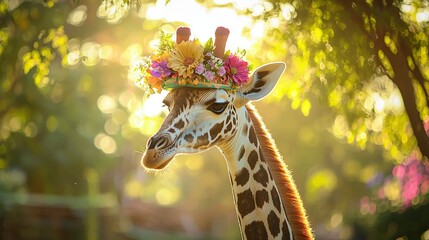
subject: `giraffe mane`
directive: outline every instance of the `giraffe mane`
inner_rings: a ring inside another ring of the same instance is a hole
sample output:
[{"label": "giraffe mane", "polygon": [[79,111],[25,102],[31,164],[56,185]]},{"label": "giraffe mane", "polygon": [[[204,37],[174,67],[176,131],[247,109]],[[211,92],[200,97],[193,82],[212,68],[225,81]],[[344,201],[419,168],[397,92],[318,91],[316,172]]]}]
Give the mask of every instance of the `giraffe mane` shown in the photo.
[{"label": "giraffe mane", "polygon": [[296,239],[314,239],[314,238],[302,201],[289,171],[281,156],[271,135],[263,122],[261,117],[254,106],[250,103],[245,105],[254,126],[256,133],[261,145],[262,151],[278,188],[280,196],[284,205],[292,230],[293,234]]}]

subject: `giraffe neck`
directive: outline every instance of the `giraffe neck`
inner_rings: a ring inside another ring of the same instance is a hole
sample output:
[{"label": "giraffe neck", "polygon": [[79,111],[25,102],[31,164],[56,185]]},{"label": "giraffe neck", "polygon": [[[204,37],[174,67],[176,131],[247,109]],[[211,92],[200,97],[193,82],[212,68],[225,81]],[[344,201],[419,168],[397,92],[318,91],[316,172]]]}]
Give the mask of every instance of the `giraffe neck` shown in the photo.
[{"label": "giraffe neck", "polygon": [[[283,169],[282,173],[287,175],[286,181],[281,181],[278,176],[278,169],[272,169],[277,166],[270,163],[274,159],[267,153],[267,149],[277,151],[275,146],[271,141],[269,146],[260,135],[264,134],[271,138],[265,128],[261,127],[261,122],[256,111],[253,107],[249,105],[238,110],[238,120],[237,132],[231,141],[224,145],[219,146],[226,159],[229,172],[236,209],[242,235],[244,239],[311,239],[312,237],[308,222],[307,222],[301,201],[287,169]],[[281,167],[285,168],[279,156],[275,156]],[[290,199],[284,198],[292,193],[294,196]],[[278,186],[277,184],[285,185],[288,184],[291,186]],[[304,224],[300,224],[299,221],[304,221]],[[285,193],[285,191],[290,191],[290,193]]]}]

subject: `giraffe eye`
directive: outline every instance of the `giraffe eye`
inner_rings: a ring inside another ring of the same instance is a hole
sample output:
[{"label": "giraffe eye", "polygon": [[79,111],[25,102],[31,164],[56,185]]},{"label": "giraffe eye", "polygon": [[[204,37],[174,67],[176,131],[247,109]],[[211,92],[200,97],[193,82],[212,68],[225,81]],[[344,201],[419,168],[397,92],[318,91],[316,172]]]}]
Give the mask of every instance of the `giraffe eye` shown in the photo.
[{"label": "giraffe eye", "polygon": [[217,103],[219,102],[215,102],[210,105],[209,105],[207,109],[210,111],[214,112],[212,113],[220,114],[225,110],[228,104],[228,102],[223,102]]}]

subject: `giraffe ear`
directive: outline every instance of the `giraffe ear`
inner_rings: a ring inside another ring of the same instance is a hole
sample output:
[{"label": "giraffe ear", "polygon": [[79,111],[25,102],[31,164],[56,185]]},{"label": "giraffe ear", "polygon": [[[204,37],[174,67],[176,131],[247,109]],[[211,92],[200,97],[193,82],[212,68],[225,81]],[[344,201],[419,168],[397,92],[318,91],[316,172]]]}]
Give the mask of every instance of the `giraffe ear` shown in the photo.
[{"label": "giraffe ear", "polygon": [[250,80],[247,84],[241,86],[238,90],[243,98],[245,102],[252,100],[259,100],[267,96],[273,89],[277,83],[280,77],[283,73],[286,67],[286,64],[282,62],[275,62],[273,63],[269,63],[261,66],[256,69],[251,75]]}]

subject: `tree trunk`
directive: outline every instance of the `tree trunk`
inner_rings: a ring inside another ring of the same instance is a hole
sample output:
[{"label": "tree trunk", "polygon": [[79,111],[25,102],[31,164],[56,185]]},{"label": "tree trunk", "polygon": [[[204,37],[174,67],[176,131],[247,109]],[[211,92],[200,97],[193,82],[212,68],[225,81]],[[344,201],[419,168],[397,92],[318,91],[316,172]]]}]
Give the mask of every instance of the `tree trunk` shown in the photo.
[{"label": "tree trunk", "polygon": [[[383,19],[383,11],[378,9],[377,13],[378,13],[376,21],[376,33],[372,39],[375,42],[374,53],[377,57],[380,49],[388,59],[394,73],[391,79],[397,86],[401,94],[406,112],[409,118],[410,124],[417,141],[417,144],[423,156],[428,160],[429,158],[429,138],[424,128],[424,123],[417,108],[416,95],[416,91],[414,90],[411,70],[408,64],[407,57],[412,55],[412,53],[405,45],[400,33],[400,29],[395,29],[387,23],[386,19]],[[398,50],[397,53],[393,53],[383,40],[387,32],[393,36],[397,36],[395,43]],[[399,11],[398,9],[396,17],[400,19]],[[415,71],[419,71],[419,69],[415,69]]]},{"label": "tree trunk", "polygon": [[[408,56],[412,57],[411,49],[407,47],[400,33],[402,29],[394,29],[394,27],[400,28],[406,26],[401,18],[399,9],[389,2],[378,1],[371,7],[364,1],[351,2],[338,0],[338,3],[343,6],[346,11],[350,13],[350,16],[367,37],[369,42],[374,42],[374,55],[378,58],[378,51],[382,51],[389,61],[395,75],[390,78],[397,86],[401,94],[406,112],[409,118],[410,123],[419,148],[424,157],[429,161],[429,137],[426,133],[424,127],[424,123],[417,108],[416,95],[413,85],[412,73],[414,70],[414,75],[419,74],[415,77],[423,76],[418,68],[413,70],[409,67],[407,59]],[[385,45],[384,38],[387,32],[399,38],[395,42],[398,50],[396,54],[391,51],[389,47]],[[365,30],[365,24],[362,18],[363,13],[375,18],[375,28],[368,31]],[[379,65],[384,68],[382,62],[378,61]],[[398,23],[392,27],[392,22]]]},{"label": "tree trunk", "polygon": [[407,55],[403,51],[403,47],[399,40],[398,53],[392,56],[389,60],[396,75],[391,79],[397,86],[402,96],[405,109],[407,114],[409,118],[410,124],[413,130],[414,135],[416,138],[418,146],[423,156],[425,156],[427,161],[429,158],[429,138],[424,128],[424,123],[417,108],[416,95],[413,85],[413,79],[411,78],[407,61]]}]

